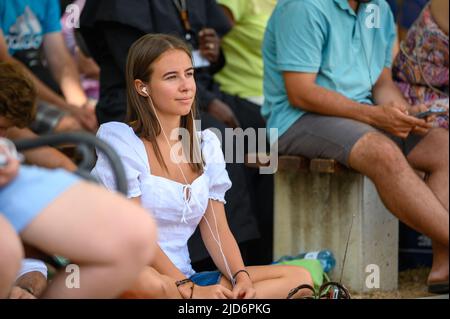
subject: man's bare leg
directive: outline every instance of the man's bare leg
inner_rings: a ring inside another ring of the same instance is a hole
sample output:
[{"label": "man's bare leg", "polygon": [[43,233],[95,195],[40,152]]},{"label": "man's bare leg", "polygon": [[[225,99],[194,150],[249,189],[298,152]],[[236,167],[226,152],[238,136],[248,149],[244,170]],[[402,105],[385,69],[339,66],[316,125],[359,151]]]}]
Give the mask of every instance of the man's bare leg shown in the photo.
[{"label": "man's bare leg", "polygon": [[386,207],[397,217],[406,224],[429,237],[436,242],[448,249],[449,235],[449,213],[431,190],[416,174],[397,145],[381,133],[369,133],[359,140],[352,150],[349,161],[351,167],[369,177],[374,183]]},{"label": "man's bare leg", "polygon": [[[430,177],[425,181],[429,187],[448,212],[449,208],[449,131],[442,129],[433,129],[411,153],[407,159],[414,168],[427,173]],[[449,252],[448,247],[433,240],[433,264],[431,272],[428,279],[429,283],[448,281],[449,277]]]}]

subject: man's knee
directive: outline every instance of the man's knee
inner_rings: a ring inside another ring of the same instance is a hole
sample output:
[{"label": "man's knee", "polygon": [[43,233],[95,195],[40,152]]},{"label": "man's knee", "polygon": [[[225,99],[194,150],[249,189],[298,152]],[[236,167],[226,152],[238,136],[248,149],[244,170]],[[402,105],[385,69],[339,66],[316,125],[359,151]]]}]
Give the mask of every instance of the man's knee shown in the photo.
[{"label": "man's knee", "polygon": [[434,129],[417,144],[408,156],[408,160],[412,166],[427,172],[441,172],[448,169],[449,161],[449,135],[448,130],[440,129]]},{"label": "man's knee", "polygon": [[386,136],[381,133],[368,133],[357,142],[351,152],[349,161],[351,167],[367,175],[376,174],[380,172],[383,172],[387,174],[394,174],[406,167],[407,163],[406,159],[399,147],[391,140]]},{"label": "man's knee", "polygon": [[429,143],[433,143],[433,147],[435,150],[435,152],[430,152],[429,156],[432,156],[436,158],[436,163],[440,168],[444,167],[448,169],[449,161],[449,134],[448,130],[443,129],[439,128],[440,129],[435,129],[430,132],[430,136],[431,142]]}]

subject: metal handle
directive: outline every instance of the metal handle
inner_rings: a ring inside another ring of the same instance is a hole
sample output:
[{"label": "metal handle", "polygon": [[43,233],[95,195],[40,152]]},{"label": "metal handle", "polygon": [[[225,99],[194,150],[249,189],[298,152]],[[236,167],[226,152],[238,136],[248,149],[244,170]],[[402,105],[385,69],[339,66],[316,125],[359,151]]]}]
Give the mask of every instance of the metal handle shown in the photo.
[{"label": "metal handle", "polygon": [[46,146],[56,146],[69,143],[78,145],[77,150],[82,154],[82,160],[76,173],[83,178],[90,180],[94,180],[92,176],[90,176],[89,171],[95,164],[95,158],[92,154],[92,150],[94,147],[100,152],[105,154],[114,173],[116,183],[117,191],[127,196],[128,190],[126,175],[124,167],[120,158],[111,146],[92,135],[87,133],[78,132],[76,133],[50,134],[41,136],[35,139],[28,139],[18,140],[14,142],[18,151],[24,151],[35,148]]}]

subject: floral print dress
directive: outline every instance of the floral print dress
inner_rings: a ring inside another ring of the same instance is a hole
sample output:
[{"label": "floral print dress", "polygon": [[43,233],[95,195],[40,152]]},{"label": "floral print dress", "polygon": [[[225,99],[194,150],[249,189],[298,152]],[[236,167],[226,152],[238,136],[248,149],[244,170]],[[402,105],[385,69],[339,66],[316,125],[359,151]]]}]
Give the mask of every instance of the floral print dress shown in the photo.
[{"label": "floral print dress", "polygon": [[[433,106],[437,100],[442,100],[438,106],[445,106],[448,110],[449,72],[449,40],[448,35],[441,30],[434,20],[431,13],[429,4],[424,9],[421,15],[411,28],[408,33],[406,40],[401,45],[401,50],[394,63],[393,68],[393,73],[394,79],[408,101],[411,105],[424,104],[429,107]],[[448,115],[443,116],[439,116],[434,124],[438,127],[448,128]]]}]

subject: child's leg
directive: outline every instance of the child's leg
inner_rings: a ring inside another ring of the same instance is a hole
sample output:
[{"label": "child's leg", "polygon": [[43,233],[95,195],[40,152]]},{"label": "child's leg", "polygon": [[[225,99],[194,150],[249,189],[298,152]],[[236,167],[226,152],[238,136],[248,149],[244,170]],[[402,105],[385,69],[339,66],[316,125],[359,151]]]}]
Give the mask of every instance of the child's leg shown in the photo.
[{"label": "child's leg", "polygon": [[[273,265],[269,266],[254,266],[246,268],[249,273],[256,291],[256,299],[286,299],[291,290],[303,284],[307,284],[313,286],[312,278],[310,274],[306,269],[297,266],[277,265]],[[293,297],[296,298],[311,295],[311,291],[307,290],[301,290]],[[223,277],[220,284],[232,290],[231,283]]]},{"label": "child's leg", "polygon": [[14,230],[7,220],[0,214],[0,299],[8,297],[13,284],[20,269],[21,263],[23,256],[23,249],[19,238]]},{"label": "child's leg", "polygon": [[119,296],[124,290],[131,286],[144,267],[149,264],[156,248],[156,228],[149,213],[135,204],[122,197],[91,184],[79,183],[70,188],[39,214],[24,230],[21,235],[25,242],[47,253],[64,256],[80,267],[80,289],[67,289],[66,284],[67,276],[74,274],[63,272],[56,277],[44,294],[43,298],[110,298]]}]

